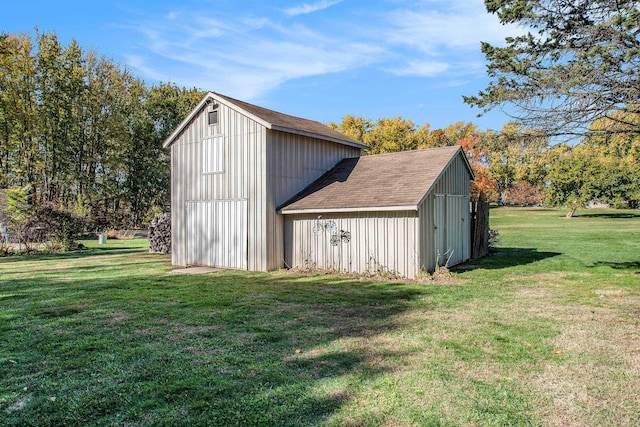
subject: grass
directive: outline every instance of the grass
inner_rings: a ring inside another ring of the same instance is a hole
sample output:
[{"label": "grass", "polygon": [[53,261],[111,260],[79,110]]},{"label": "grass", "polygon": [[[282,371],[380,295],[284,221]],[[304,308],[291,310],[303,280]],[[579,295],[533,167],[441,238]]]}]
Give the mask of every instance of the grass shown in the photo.
[{"label": "grass", "polygon": [[107,245],[85,242],[91,249],[63,255],[0,258],[0,426],[51,425],[365,425],[380,426],[403,425],[638,425],[640,408],[640,211],[581,211],[573,220],[564,219],[561,211],[539,209],[500,209],[492,211],[492,226],[502,235],[497,252],[486,258],[454,269],[454,280],[447,284],[370,281],[329,275],[296,275],[285,272],[267,273],[227,272],[203,275],[170,275],[170,257],[148,254],[145,240],[109,241]]}]

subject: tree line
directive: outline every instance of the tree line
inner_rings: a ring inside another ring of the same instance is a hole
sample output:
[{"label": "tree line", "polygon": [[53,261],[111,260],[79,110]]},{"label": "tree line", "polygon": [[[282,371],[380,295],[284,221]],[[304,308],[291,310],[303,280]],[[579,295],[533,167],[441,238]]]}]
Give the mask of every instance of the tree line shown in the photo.
[{"label": "tree line", "polygon": [[[368,120],[361,117],[346,116],[340,124],[331,124],[335,128],[372,146],[371,154],[457,144],[463,146],[476,177],[472,190],[473,197],[518,204],[546,203],[569,207],[569,215],[590,201],[601,202],[622,206],[638,207],[640,190],[640,2],[633,0],[484,0],[487,12],[496,15],[502,24],[519,26],[526,33],[506,38],[502,47],[483,42],[480,47],[486,58],[489,86],[474,96],[463,96],[464,102],[485,112],[498,108],[514,119],[499,132],[481,131],[471,123],[458,123],[442,129],[429,130],[429,124],[419,127],[402,118]],[[574,141],[574,146],[563,143],[550,144],[558,138]]]},{"label": "tree line", "polygon": [[162,141],[197,103],[203,95],[199,90],[181,88],[169,83],[148,86],[125,67],[94,51],[82,49],[75,40],[63,46],[55,33],[38,33],[34,35],[0,33],[0,189],[30,188],[29,201],[32,205],[51,204],[91,219],[93,228],[132,227],[142,225],[169,207],[169,155],[162,147]]},{"label": "tree line", "polygon": [[[472,196],[506,203],[525,204],[545,203],[570,207],[570,212],[592,201],[637,207],[640,194],[640,11],[637,0],[484,0],[488,12],[496,15],[503,24],[520,24],[528,33],[506,39],[504,47],[481,44],[488,63],[489,86],[475,96],[464,97],[464,101],[485,111],[505,107],[514,120],[499,131],[482,131],[471,123],[459,122],[439,130],[400,117],[371,120],[351,115],[328,125],[369,145],[371,154],[462,144],[475,174]],[[48,205],[91,219],[94,228],[141,226],[169,207],[169,156],[160,144],[202,97],[200,90],[180,88],[170,83],[149,86],[115,61],[80,47],[76,41],[62,46],[55,33],[38,33],[34,35],[0,33],[0,189],[23,189],[8,196],[11,201],[22,200],[36,206]],[[559,136],[573,137],[577,145],[551,144]]]},{"label": "tree line", "polygon": [[459,122],[440,129],[431,129],[429,123],[417,127],[411,120],[399,117],[374,120],[348,115],[339,123],[330,123],[329,126],[370,146],[367,155],[444,146],[459,145],[463,147],[475,176],[471,191],[472,199],[482,198],[493,202],[522,205],[545,204],[568,207],[571,213],[591,201],[605,203],[620,207],[637,207],[640,199],[640,135],[636,132],[598,132],[603,128],[610,130],[622,125],[627,129],[627,123],[640,123],[640,115],[627,112],[618,112],[611,118],[598,119],[591,124],[592,133],[584,137],[580,143],[573,146],[563,143],[552,144],[549,136],[542,130],[527,129],[516,123],[510,121],[498,132],[488,130],[482,131],[475,124],[468,122]]}]

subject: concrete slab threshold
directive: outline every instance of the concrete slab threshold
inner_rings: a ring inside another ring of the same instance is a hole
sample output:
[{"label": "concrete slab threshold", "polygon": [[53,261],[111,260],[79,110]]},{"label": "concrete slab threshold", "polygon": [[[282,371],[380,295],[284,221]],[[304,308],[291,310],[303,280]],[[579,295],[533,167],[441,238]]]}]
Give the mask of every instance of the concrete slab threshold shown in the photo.
[{"label": "concrete slab threshold", "polygon": [[195,266],[191,267],[184,268],[171,270],[168,274],[205,274],[218,272],[223,270],[222,269],[209,267],[199,266]]}]

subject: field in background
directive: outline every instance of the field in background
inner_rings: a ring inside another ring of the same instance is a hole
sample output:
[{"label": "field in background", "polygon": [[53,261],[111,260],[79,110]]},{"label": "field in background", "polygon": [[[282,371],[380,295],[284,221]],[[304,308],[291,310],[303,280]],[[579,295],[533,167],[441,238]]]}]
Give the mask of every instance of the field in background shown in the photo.
[{"label": "field in background", "polygon": [[0,424],[14,426],[41,425],[441,425],[638,425],[640,408],[640,211],[581,210],[573,220],[563,219],[564,212],[551,209],[492,209],[492,227],[501,233],[497,252],[482,260],[456,268],[450,282],[398,283],[325,275],[296,275],[286,272],[268,273],[226,272],[204,275],[170,275],[169,257],[148,254],[145,240],[86,242],[91,249],[66,255],[0,258]]}]

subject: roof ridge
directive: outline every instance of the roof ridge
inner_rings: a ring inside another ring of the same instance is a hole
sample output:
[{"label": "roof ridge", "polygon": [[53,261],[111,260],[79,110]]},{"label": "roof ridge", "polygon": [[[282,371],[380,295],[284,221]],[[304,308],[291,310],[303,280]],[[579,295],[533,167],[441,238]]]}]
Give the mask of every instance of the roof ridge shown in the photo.
[{"label": "roof ridge", "polygon": [[200,102],[166,139],[163,143],[164,148],[170,146],[180,134],[202,110],[211,99],[217,99],[230,108],[241,111],[250,118],[257,121],[262,125],[271,130],[294,134],[354,147],[362,149],[370,148],[366,144],[318,121],[280,112],[243,101],[234,98],[217,92],[209,91]]},{"label": "roof ridge", "polygon": [[383,156],[401,155],[406,154],[412,153],[423,152],[434,150],[449,149],[457,149],[462,147],[458,145],[453,145],[451,146],[443,146],[437,147],[421,148],[410,150],[406,150],[394,152],[384,153],[373,154],[363,155],[362,158],[367,158]]},{"label": "roof ridge", "polygon": [[243,105],[243,104],[251,107],[263,110],[280,115],[288,116],[297,119],[318,123],[322,124],[326,126],[325,124],[317,120],[305,118],[306,117],[296,116],[292,114],[285,113],[272,109],[268,108],[255,104],[240,100],[221,93],[212,91],[211,93],[218,96],[223,98],[235,104]]},{"label": "roof ridge", "polygon": [[319,137],[323,139],[344,144],[355,146],[359,148],[368,148],[367,145],[319,121],[289,114],[270,109],[215,92],[208,92],[213,97],[217,97],[239,108],[269,124],[271,129],[315,137]]}]

